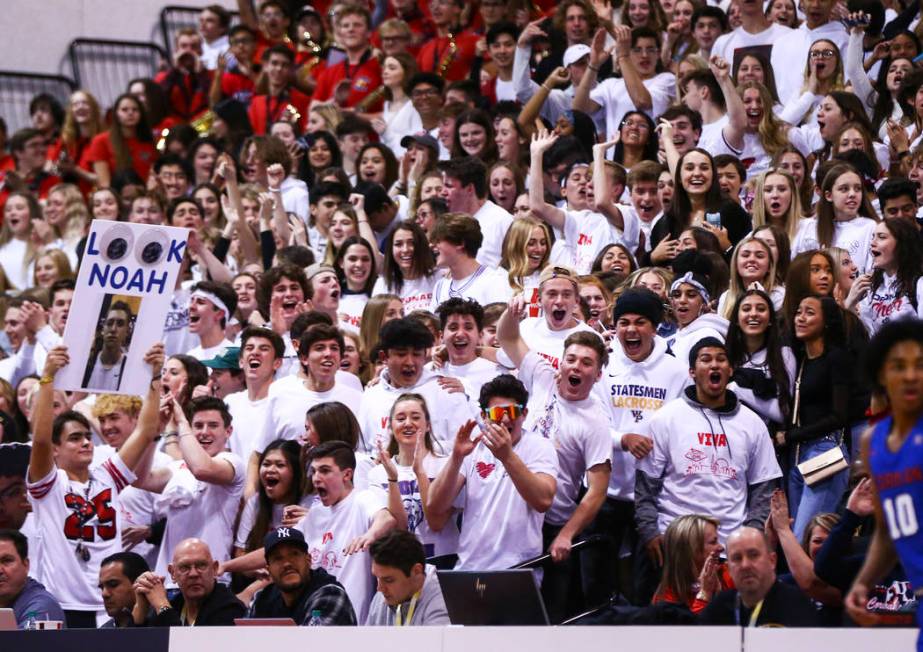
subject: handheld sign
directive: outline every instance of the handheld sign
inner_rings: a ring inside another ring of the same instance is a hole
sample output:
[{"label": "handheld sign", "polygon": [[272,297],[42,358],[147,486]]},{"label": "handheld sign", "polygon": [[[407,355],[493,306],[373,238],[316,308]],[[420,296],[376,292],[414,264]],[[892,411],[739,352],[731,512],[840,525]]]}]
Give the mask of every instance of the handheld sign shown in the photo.
[{"label": "handheld sign", "polygon": [[93,220],[76,282],[76,287],[63,338],[70,355],[70,363],[58,373],[54,385],[56,389],[138,395],[146,393],[151,379],[151,369],[143,360],[146,351],[163,336],[164,325],[185,251],[189,229],[99,220]]}]

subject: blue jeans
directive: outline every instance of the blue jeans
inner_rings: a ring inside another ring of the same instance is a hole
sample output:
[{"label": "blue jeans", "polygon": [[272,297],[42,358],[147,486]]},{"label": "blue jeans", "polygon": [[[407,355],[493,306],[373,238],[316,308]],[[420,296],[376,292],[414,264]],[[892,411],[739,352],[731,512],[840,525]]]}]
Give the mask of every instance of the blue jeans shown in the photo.
[{"label": "blue jeans", "polygon": [[[801,445],[799,458],[795,460],[795,447],[792,447],[791,456],[792,461],[788,484],[788,499],[791,516],[796,520],[792,529],[799,542],[807,525],[816,514],[834,511],[848,485],[848,468],[840,471],[831,477],[812,486],[807,486],[796,464],[804,462],[832,449],[837,445],[837,440],[832,434]],[[849,456],[844,445],[839,445],[848,462]]]}]

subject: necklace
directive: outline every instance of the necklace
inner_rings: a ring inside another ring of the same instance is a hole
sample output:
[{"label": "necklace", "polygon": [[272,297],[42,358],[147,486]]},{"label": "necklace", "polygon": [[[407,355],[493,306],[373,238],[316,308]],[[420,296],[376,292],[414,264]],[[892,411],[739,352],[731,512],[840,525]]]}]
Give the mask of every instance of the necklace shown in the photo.
[{"label": "necklace", "polygon": [[454,280],[450,280],[449,287],[449,297],[462,297],[464,292],[466,291],[483,272],[486,268],[480,264],[478,268],[462,286],[456,289],[454,286]]}]

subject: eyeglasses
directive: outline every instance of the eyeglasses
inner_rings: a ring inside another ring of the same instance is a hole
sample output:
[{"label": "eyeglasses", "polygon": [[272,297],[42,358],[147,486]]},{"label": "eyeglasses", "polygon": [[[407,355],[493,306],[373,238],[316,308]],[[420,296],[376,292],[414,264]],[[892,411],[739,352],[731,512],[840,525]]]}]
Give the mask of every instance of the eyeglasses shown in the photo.
[{"label": "eyeglasses", "polygon": [[501,405],[487,408],[484,412],[485,416],[492,422],[499,423],[503,420],[504,415],[508,415],[511,422],[523,414],[523,406],[519,404],[509,404],[507,405]]},{"label": "eyeglasses", "polygon": [[824,58],[825,59],[833,58],[836,53],[833,49],[826,49],[822,50],[817,50],[809,52],[812,59]]},{"label": "eyeglasses", "polygon": [[204,573],[209,569],[210,565],[207,561],[202,560],[189,564],[178,564],[175,568],[177,575],[188,575],[192,570],[196,570],[200,574]]},{"label": "eyeglasses", "polygon": [[648,123],[642,120],[627,120],[622,123],[622,127],[632,127],[640,129],[649,129]]}]

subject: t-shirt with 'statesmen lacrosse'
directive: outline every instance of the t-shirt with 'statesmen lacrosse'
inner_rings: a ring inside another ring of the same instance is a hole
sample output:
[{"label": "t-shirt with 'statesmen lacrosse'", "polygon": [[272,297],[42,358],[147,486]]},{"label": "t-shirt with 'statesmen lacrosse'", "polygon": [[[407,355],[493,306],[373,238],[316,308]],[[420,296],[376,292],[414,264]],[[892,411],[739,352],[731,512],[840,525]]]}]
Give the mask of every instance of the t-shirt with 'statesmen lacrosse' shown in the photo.
[{"label": "t-shirt with 'statesmen lacrosse'", "polygon": [[608,418],[604,407],[591,393],[587,398],[577,401],[564,400],[557,392],[556,371],[547,360],[531,352],[524,357],[519,376],[529,394],[529,412],[524,428],[540,433],[553,443],[558,460],[557,486],[553,504],[545,515],[545,520],[552,525],[565,525],[577,508],[579,492],[586,472],[595,466],[611,462],[612,448]]},{"label": "t-shirt with 'statesmen lacrosse'", "polygon": [[358,624],[364,624],[376,586],[371,571],[371,557],[367,550],[346,556],[343,551],[353,540],[368,531],[377,513],[387,507],[374,492],[354,490],[336,504],[328,507],[321,504],[315,504],[298,526],[304,534],[309,550],[312,568],[321,567],[336,578],[346,591],[356,613]]},{"label": "t-shirt with 'statesmen lacrosse'", "polygon": [[[455,507],[463,509],[463,525],[459,539],[458,560],[455,570],[498,570],[505,569],[542,554],[542,526],[544,514],[532,508],[519,493],[504,466],[484,444],[479,443],[463,462],[458,474],[464,477],[465,483],[454,503]],[[513,447],[513,453],[517,455],[530,472],[544,474],[555,479],[557,472],[557,459],[552,442],[535,433],[523,431],[521,438]]]},{"label": "t-shirt with 'statesmen lacrosse'", "polygon": [[[88,482],[82,483],[70,479],[65,471],[56,467],[36,482],[27,482],[30,502],[33,507],[36,530],[42,532],[40,554],[42,561],[41,575],[38,579],[59,601],[64,610],[97,611],[103,609],[102,598],[97,587],[100,563],[106,557],[122,550],[122,524],[118,514],[119,493],[137,478],[116,453],[91,470]],[[78,544],[87,554],[78,555]]]}]

